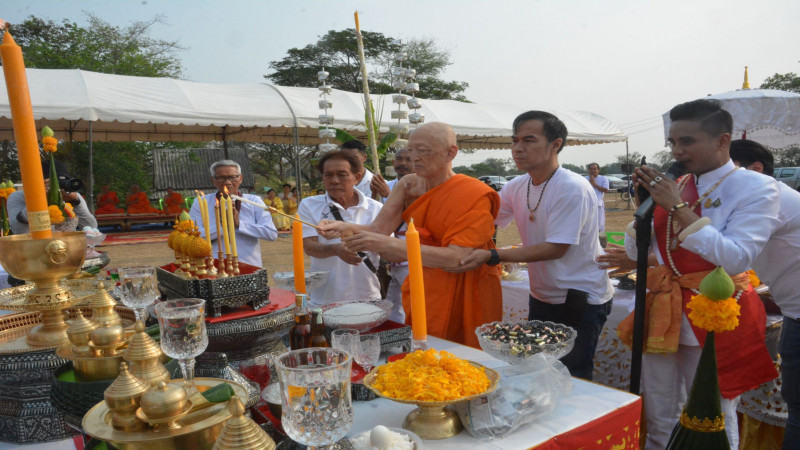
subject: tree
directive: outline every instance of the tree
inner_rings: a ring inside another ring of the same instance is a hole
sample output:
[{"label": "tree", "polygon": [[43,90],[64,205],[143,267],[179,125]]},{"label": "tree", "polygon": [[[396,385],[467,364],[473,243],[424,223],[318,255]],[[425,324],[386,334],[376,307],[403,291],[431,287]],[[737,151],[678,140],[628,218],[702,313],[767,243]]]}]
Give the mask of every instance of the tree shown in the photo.
[{"label": "tree", "polygon": [[779,74],[777,73],[770,77],[766,78],[759,88],[763,89],[775,89],[780,90],[800,93],[800,76],[792,72],[785,74]]},{"label": "tree", "polygon": [[60,24],[30,15],[23,23],[13,26],[12,30],[15,40],[22,48],[27,68],[59,69],[80,69],[104,73],[154,77],[168,77],[179,78],[182,73],[182,64],[175,54],[183,49],[177,42],[154,39],[147,35],[153,26],[164,23],[163,16],[158,16],[146,21],[135,21],[125,28],[116,27],[90,13],[87,13],[89,24],[87,29],[65,19]]},{"label": "tree", "polygon": [[581,166],[575,165],[573,164],[565,163],[561,165],[563,168],[579,174],[588,174],[588,172],[586,168]]},{"label": "tree", "polygon": [[[431,39],[412,40],[403,45],[394,39],[379,32],[362,31],[365,61],[367,65],[371,93],[390,93],[396,91],[392,86],[393,77],[392,68],[395,64],[392,56],[402,50],[408,55],[404,66],[417,70],[416,78],[420,85],[421,90],[417,95],[422,98],[466,100],[462,92],[469,86],[464,82],[442,80],[440,76],[446,67],[451,64],[449,52],[436,46],[435,41]],[[269,68],[275,71],[263,76],[275,84],[286,86],[313,87],[318,86],[317,72],[323,68],[330,73],[328,83],[334,88],[352,92],[361,92],[361,74],[354,28],[339,31],[331,30],[315,43],[302,48],[291,48],[282,60],[269,62]]]}]

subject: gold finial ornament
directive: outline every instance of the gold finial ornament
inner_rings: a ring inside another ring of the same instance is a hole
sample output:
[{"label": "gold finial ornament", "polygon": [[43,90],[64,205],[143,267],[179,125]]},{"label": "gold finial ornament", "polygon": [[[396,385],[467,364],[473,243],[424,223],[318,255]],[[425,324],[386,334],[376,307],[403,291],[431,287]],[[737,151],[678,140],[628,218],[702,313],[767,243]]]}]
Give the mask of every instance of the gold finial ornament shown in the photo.
[{"label": "gold finial ornament", "polygon": [[244,416],[245,408],[241,401],[237,396],[233,396],[228,402],[228,406],[232,416],[226,422],[212,450],[242,450],[255,449],[272,450],[276,448],[276,444],[265,431],[256,424],[249,418]]},{"label": "gold finial ornament", "polygon": [[751,89],[749,81],[748,72],[748,66],[745,66],[744,79],[742,87],[742,89]]},{"label": "gold finial ornament", "polygon": [[162,352],[159,345],[146,333],[144,325],[141,321],[137,321],[133,328],[135,332],[130,338],[128,342],[128,347],[124,354],[124,359],[130,363],[130,372],[135,376],[153,385],[163,381],[169,381],[170,377],[169,371],[165,368],[161,361]]},{"label": "gold finial ornament", "polygon": [[144,422],[136,418],[135,413],[137,408],[139,408],[142,395],[150,388],[148,383],[134,376],[129,372],[127,364],[123,362],[120,365],[119,375],[104,392],[104,398],[108,407],[112,412],[112,425],[114,429],[125,431],[143,431],[146,427]]},{"label": "gold finial ornament", "polygon": [[92,310],[91,321],[98,326],[102,325],[104,322],[108,322],[112,325],[122,325],[122,321],[119,315],[114,309],[117,304],[111,295],[107,291],[104,282],[100,281],[96,284],[96,288],[89,306]]}]

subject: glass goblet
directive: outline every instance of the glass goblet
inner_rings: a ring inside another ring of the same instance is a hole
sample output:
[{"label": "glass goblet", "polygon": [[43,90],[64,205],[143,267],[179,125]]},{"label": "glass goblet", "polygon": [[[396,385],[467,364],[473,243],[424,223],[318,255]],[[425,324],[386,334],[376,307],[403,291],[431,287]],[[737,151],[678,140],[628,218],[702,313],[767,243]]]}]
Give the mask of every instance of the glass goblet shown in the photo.
[{"label": "glass goblet", "polygon": [[189,397],[197,391],[194,382],[194,373],[195,357],[203,353],[208,345],[207,331],[205,324],[205,299],[185,298],[171,300],[157,304],[155,308],[160,328],[160,341],[162,351],[168,356],[178,360],[184,379],[184,387]]},{"label": "glass goblet", "polygon": [[358,330],[349,328],[340,328],[342,329],[333,330],[331,334],[331,345],[333,348],[345,351],[352,356],[354,356],[358,347],[360,338],[360,334]]},{"label": "glass goblet", "polygon": [[269,356],[264,355],[261,355],[243,360],[239,364],[239,372],[251,381],[258,383],[261,390],[265,389],[269,383],[271,377]]},{"label": "glass goblet", "polygon": [[282,411],[281,424],[290,438],[313,449],[333,444],[346,435],[352,426],[353,418],[350,378],[352,358],[346,352],[337,349],[317,347],[297,350],[286,353],[276,358],[275,362],[280,381],[282,402]]},{"label": "glass goblet", "polygon": [[155,267],[149,266],[134,266],[132,267],[122,267],[117,269],[121,290],[121,301],[127,306],[134,309],[137,322],[145,320],[146,307],[155,302],[160,296],[156,274]]},{"label": "glass goblet", "polygon": [[358,348],[355,352],[354,358],[357,363],[362,366],[367,373],[369,373],[371,369],[377,362],[380,356],[381,349],[380,338],[377,334],[368,334],[360,337],[360,341],[358,344]]}]

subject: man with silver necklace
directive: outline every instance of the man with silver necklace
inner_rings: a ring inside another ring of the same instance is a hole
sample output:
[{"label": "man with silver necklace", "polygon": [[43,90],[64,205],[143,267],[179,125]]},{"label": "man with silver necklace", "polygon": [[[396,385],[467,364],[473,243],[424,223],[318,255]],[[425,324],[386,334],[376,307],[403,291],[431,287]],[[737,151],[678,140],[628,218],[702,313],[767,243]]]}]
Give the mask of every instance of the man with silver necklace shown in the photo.
[{"label": "man with silver necklace", "polygon": [[566,324],[576,329],[578,334],[573,350],[562,359],[572,375],[591,380],[593,369],[593,357],[601,330],[611,309],[613,288],[605,270],[601,269],[595,260],[603,251],[597,238],[598,216],[597,198],[591,185],[581,176],[559,166],[558,156],[567,139],[567,127],[554,115],[541,111],[529,111],[518,116],[513,123],[512,156],[518,168],[527,172],[528,176],[518,176],[500,190],[501,206],[495,224],[504,227],[515,221],[523,243],[523,248],[474,250],[452,271],[471,270],[482,264],[496,265],[502,261],[527,263],[530,282],[529,319],[550,321]]},{"label": "man with silver necklace", "polygon": [[[699,283],[705,275],[719,265],[736,281],[736,297],[741,308],[738,325],[734,330],[715,333],[719,384],[726,432],[731,448],[738,449],[738,427],[736,419],[736,406],[740,394],[774,378],[777,374],[764,342],[766,320],[763,304],[742,273],[749,269],[778,225],[779,197],[776,181],[750,171],[736,168],[729,155],[733,117],[715,100],[697,100],[675,106],[671,111],[668,143],[676,160],[686,167],[688,174],[676,181],[645,165],[635,171],[635,186],[648,190],[655,203],[651,252],[655,254],[659,265],[648,270],[648,287],[653,287],[647,297],[648,324],[642,366],[642,386],[648,434],[645,449],[660,449],[667,445],[672,429],[681,417],[682,409],[690,390],[706,333],[689,322],[686,306],[692,296],[698,293]],[[623,341],[630,342],[632,318],[628,317],[619,324],[618,333]],[[629,257],[636,259],[635,237],[630,226],[625,242]],[[682,310],[682,314],[673,315],[666,312]]]}]

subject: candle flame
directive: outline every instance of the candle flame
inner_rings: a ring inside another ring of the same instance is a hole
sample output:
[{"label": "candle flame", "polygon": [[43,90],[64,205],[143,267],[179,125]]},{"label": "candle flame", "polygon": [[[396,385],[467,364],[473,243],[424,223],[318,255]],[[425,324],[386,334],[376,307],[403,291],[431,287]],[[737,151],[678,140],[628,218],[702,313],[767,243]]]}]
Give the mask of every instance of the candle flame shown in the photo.
[{"label": "candle flame", "polygon": [[219,199],[215,199],[215,203],[217,208],[219,208],[220,202],[219,204]]},{"label": "candle flame", "polygon": [[224,186],[223,189],[224,189],[224,193],[226,197],[230,195],[229,190],[228,192],[227,186]]}]

